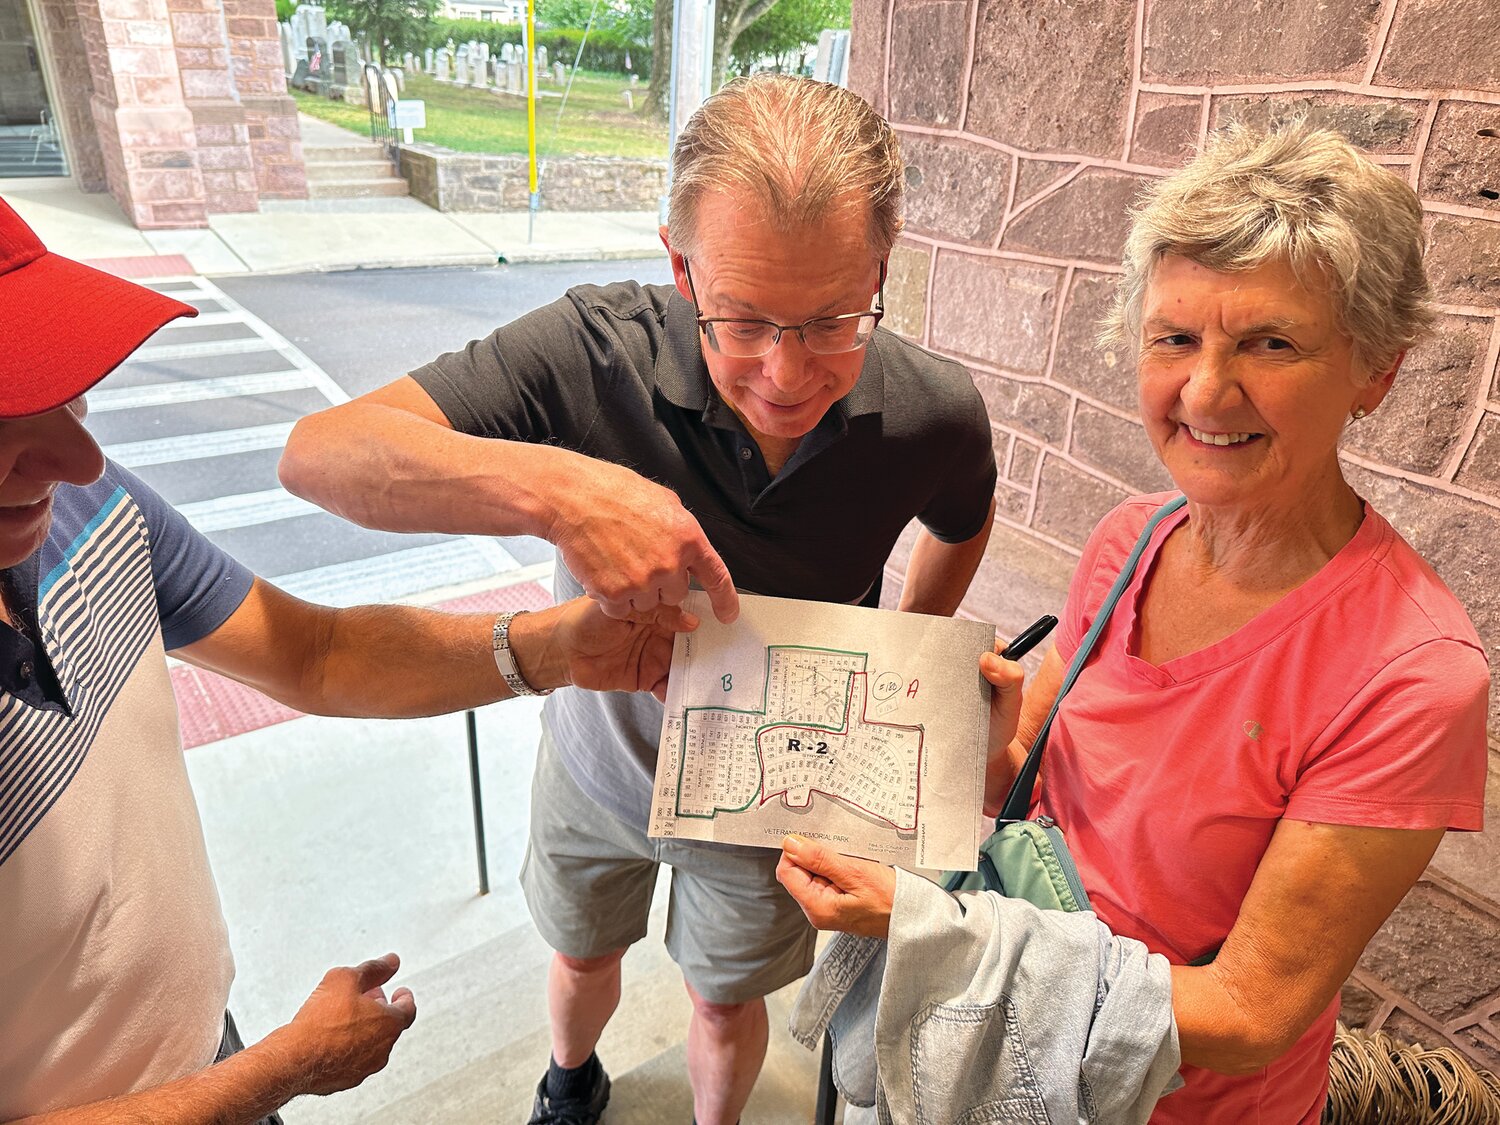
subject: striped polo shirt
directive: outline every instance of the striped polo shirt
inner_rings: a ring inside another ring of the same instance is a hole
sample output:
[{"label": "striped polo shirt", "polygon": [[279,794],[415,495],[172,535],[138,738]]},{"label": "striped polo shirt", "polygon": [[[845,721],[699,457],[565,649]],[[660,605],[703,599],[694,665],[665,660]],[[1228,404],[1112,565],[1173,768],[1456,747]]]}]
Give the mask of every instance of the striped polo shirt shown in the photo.
[{"label": "striped polo shirt", "polygon": [[183,756],[164,651],[192,643],[217,629],[245,599],[253,575],[213,545],[135,476],[110,463],[100,481],[86,487],[58,486],[49,537],[35,556],[6,575],[6,602],[23,629],[2,627],[0,679],[0,1047],[0,1121],[156,1086],[213,1062],[234,967]]}]

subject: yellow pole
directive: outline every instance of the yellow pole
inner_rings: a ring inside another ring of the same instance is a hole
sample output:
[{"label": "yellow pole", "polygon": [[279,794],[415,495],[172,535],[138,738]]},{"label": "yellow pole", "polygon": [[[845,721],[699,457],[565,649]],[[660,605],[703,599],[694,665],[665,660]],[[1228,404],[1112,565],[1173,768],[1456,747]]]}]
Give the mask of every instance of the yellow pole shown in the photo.
[{"label": "yellow pole", "polygon": [[536,0],[527,0],[527,100],[529,167],[529,209],[528,242],[534,233],[534,217],[539,208],[539,189],[536,136],[536,77],[535,68],[536,50],[534,9]]}]

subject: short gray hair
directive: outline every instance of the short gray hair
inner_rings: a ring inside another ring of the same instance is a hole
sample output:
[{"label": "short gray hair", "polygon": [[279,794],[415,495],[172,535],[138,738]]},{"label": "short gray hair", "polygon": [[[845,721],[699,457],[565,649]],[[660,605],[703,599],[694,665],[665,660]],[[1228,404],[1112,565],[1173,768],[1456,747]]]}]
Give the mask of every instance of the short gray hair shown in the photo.
[{"label": "short gray hair", "polygon": [[1156,264],[1167,254],[1179,255],[1218,272],[1238,272],[1282,259],[1311,287],[1320,276],[1329,288],[1343,330],[1353,339],[1356,359],[1377,374],[1426,334],[1435,318],[1423,262],[1422,206],[1415,192],[1396,175],[1376,164],[1337,133],[1296,120],[1270,133],[1235,124],[1211,137],[1199,155],[1179,171],[1156,182],[1133,212],[1116,303],[1103,324],[1104,340],[1137,350],[1145,292]]},{"label": "short gray hair", "polygon": [[747,192],[779,230],[795,230],[817,222],[836,209],[865,201],[869,207],[871,251],[883,259],[899,234],[904,170],[895,133],[867,102],[850,91],[825,83],[791,76],[759,75],[733,81],[705,101],[681,130],[674,149],[668,232],[673,249],[690,256],[699,250],[697,211],[701,198],[713,191]]}]

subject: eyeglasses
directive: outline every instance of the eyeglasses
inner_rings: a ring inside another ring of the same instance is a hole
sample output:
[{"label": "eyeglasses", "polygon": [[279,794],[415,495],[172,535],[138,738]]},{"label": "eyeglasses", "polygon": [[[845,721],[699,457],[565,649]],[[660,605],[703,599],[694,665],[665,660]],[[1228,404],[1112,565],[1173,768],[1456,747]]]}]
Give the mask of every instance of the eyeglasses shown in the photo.
[{"label": "eyeglasses", "polygon": [[842,354],[865,347],[884,314],[883,289],[886,268],[883,260],[880,266],[880,279],[875,308],[869,311],[811,318],[799,325],[782,325],[760,319],[709,317],[702,316],[692,279],[688,259],[684,257],[683,264],[698,323],[713,351],[735,358],[755,358],[769,354],[778,344],[784,332],[795,332],[809,352],[821,355]]}]

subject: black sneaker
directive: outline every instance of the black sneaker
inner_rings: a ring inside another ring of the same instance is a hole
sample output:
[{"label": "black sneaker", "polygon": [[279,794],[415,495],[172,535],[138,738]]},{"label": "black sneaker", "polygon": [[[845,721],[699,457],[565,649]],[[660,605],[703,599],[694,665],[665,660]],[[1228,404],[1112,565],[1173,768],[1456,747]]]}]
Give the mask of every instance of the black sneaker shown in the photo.
[{"label": "black sneaker", "polygon": [[586,1095],[567,1098],[551,1098],[547,1092],[547,1079],[545,1073],[536,1091],[531,1117],[527,1125],[596,1125],[608,1103],[610,1094],[610,1081],[603,1067],[599,1066],[596,1071],[597,1079]]}]

